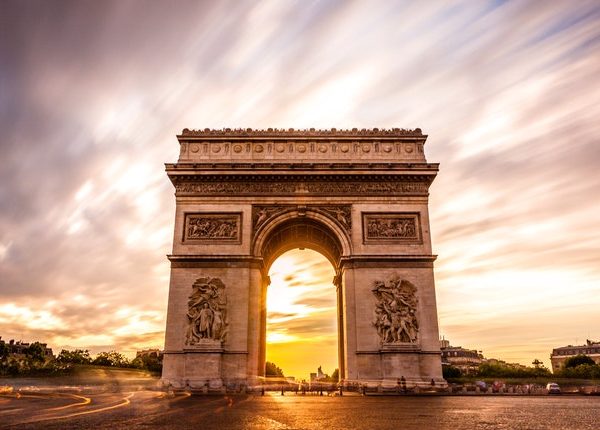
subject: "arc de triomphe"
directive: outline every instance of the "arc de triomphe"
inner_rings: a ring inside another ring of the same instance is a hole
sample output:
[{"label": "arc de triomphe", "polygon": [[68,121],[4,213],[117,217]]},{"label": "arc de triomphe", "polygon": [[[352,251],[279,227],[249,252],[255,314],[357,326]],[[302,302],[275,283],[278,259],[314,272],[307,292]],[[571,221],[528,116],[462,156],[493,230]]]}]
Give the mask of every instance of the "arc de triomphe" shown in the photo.
[{"label": "arc de triomphe", "polygon": [[340,379],[347,381],[395,381],[403,377],[407,384],[443,384],[438,329],[428,211],[428,190],[438,171],[438,164],[427,163],[424,154],[425,136],[420,129],[360,130],[250,130],[184,130],[178,137],[181,152],[177,163],[165,165],[168,175],[175,187],[176,210],[169,297],[162,382],[177,387],[220,389],[224,384],[257,384],[264,373],[266,328],[266,291],[269,284],[268,269],[275,259],[292,248],[311,248],[323,254],[333,265],[336,275],[333,281],[337,292]]}]

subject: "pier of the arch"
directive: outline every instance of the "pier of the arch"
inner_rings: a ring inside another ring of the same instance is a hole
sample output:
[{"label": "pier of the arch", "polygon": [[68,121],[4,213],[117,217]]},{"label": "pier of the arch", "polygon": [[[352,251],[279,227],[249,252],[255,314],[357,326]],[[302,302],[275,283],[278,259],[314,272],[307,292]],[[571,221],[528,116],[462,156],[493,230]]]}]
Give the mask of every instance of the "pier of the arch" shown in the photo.
[{"label": "pier of the arch", "polygon": [[264,372],[266,331],[266,292],[269,282],[267,272],[274,259],[292,248],[311,248],[323,254],[334,266],[338,305],[339,374],[342,380],[374,383],[404,379],[410,384],[444,383],[442,378],[434,284],[428,210],[428,190],[439,165],[426,163],[423,148],[426,138],[419,130],[285,131],[221,130],[185,131],[178,137],[181,148],[179,162],[167,165],[167,172],[176,189],[176,208],[169,297],[162,381],[175,387],[219,389],[225,384],[257,384]]}]

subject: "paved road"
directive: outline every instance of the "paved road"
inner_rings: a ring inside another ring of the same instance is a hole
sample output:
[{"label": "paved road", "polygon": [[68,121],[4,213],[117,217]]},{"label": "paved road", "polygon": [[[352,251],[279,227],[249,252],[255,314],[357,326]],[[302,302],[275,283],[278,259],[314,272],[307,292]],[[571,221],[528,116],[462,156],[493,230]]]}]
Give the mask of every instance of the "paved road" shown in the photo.
[{"label": "paved road", "polygon": [[73,389],[11,392],[0,394],[0,428],[19,429],[80,429],[84,428],[103,429],[240,429],[256,430],[277,429],[516,429],[598,429],[600,424],[600,397],[560,396],[530,397],[478,396],[466,397],[450,396],[418,397],[404,396],[400,397],[350,396],[338,397],[267,394],[263,397],[258,395],[212,396],[191,396],[187,394],[168,395],[164,393],[145,389],[112,392],[104,390],[79,390]]}]

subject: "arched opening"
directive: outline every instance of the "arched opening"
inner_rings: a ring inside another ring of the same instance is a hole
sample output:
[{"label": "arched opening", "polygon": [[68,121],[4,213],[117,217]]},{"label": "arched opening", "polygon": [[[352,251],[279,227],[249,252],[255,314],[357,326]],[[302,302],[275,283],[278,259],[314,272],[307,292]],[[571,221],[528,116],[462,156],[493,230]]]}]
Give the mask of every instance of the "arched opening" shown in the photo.
[{"label": "arched opening", "polygon": [[[337,377],[339,373],[338,355],[337,298],[333,280],[335,272],[330,262],[321,254],[310,249],[293,249],[282,254],[274,261],[269,270],[270,284],[267,290],[266,362],[274,364],[283,371],[285,377],[293,377],[299,382],[303,380],[310,381],[310,373],[317,373],[318,378],[330,380]],[[265,376],[275,376],[276,367],[268,364]],[[322,369],[322,374],[318,375],[318,369]]]},{"label": "arched opening", "polygon": [[[295,374],[287,374],[300,380],[306,379],[321,366],[323,371],[331,376],[337,367],[339,375],[344,375],[342,299],[340,284],[341,258],[349,252],[349,242],[343,230],[330,220],[317,213],[308,212],[302,213],[294,211],[271,220],[258,231],[255,246],[255,253],[262,257],[264,265],[265,289],[263,296],[265,309],[263,313],[260,362],[264,365],[266,361],[277,360],[278,355],[283,360],[278,365]],[[283,353],[283,345],[287,339],[289,348]],[[267,355],[267,342],[271,347]],[[281,309],[282,303],[289,308]],[[270,323],[267,333],[267,318]]]}]

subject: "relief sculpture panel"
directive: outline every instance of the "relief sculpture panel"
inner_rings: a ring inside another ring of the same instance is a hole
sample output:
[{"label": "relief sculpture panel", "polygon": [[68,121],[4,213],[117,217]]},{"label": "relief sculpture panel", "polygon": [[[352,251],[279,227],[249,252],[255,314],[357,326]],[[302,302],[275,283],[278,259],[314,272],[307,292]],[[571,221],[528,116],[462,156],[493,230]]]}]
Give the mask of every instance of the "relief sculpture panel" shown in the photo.
[{"label": "relief sculpture panel", "polygon": [[377,331],[382,345],[390,345],[417,342],[419,329],[417,314],[418,299],[416,293],[417,289],[413,284],[408,281],[402,279],[397,275],[393,275],[384,281],[378,280],[373,283],[372,291],[377,300],[375,308],[375,316],[373,324]]},{"label": "relief sculpture panel", "polygon": [[192,294],[189,296],[187,317],[188,319],[188,327],[186,337],[186,345],[193,346],[216,346],[220,347],[221,343],[225,340],[228,332],[227,309],[227,299],[224,292],[225,288],[224,284],[219,278],[201,277],[194,282]]},{"label": "relief sculpture panel", "polygon": [[241,213],[189,213],[185,215],[185,223],[183,241],[189,241],[233,242],[238,244],[241,240]]},{"label": "relief sculpture panel", "polygon": [[363,239],[365,243],[398,242],[421,243],[420,219],[418,213],[363,213]]}]

